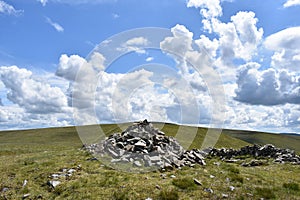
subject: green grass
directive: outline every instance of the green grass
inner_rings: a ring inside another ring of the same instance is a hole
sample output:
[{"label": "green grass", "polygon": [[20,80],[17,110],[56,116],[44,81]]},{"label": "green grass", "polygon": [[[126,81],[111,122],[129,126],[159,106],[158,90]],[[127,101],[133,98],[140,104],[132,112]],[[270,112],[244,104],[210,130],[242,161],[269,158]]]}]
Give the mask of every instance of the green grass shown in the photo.
[{"label": "green grass", "polygon": [[189,178],[175,178],[177,179],[173,179],[172,184],[177,187],[183,190],[195,190],[197,187],[198,186],[194,183],[193,179]]},{"label": "green grass", "polygon": [[[258,199],[262,198],[289,199],[300,199],[299,182],[300,166],[288,164],[275,164],[270,160],[266,160],[266,165],[254,167],[243,167],[238,163],[226,163],[215,158],[206,160],[207,166],[186,167],[180,170],[176,169],[169,171],[161,172],[157,171],[145,173],[128,173],[117,171],[101,165],[99,161],[90,161],[91,155],[84,151],[80,150],[82,143],[74,127],[66,127],[64,128],[54,128],[18,131],[6,131],[0,132],[0,171],[1,175],[0,184],[0,199],[22,199],[24,194],[30,194],[29,199],[116,199],[144,199],[148,198],[157,199],[221,199],[223,194],[228,194],[230,199]],[[74,168],[81,164],[81,169],[68,178],[61,178],[62,183],[54,189],[47,184],[50,175],[59,172],[63,168]],[[228,147],[239,148],[249,143],[222,133],[216,145],[220,147]],[[206,133],[206,128],[199,128],[190,148],[200,148]],[[121,130],[117,125],[102,125],[102,129],[108,134]],[[172,135],[179,127],[175,125],[167,124],[162,128],[168,135]],[[88,134],[94,132],[94,126],[84,127]],[[202,187],[193,183],[194,177],[202,182]],[[211,188],[214,192],[213,194],[206,192],[203,188]],[[161,178],[161,173],[167,174],[165,179]],[[229,186],[235,186],[234,192],[230,190]],[[24,180],[29,182],[23,187]],[[221,165],[214,165],[217,161]],[[170,178],[174,174],[177,178]],[[188,130],[192,127],[188,127],[184,130]],[[90,141],[96,139],[91,137]]]}]

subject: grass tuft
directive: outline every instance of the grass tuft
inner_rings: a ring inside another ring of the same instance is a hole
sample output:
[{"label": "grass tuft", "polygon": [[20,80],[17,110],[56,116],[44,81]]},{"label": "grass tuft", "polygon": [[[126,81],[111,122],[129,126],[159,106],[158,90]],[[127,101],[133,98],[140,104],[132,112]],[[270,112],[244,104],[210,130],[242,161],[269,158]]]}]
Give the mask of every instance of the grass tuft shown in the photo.
[{"label": "grass tuft", "polygon": [[112,194],[112,199],[115,200],[129,200],[130,198],[129,199],[129,194],[127,193],[130,193],[126,190],[120,190],[122,191],[118,190],[120,191],[114,191],[113,196]]},{"label": "grass tuft", "polygon": [[254,190],[256,190],[257,195],[261,197],[261,198],[268,199],[272,199],[276,198],[276,197],[273,191],[269,188],[262,188],[258,187]]},{"label": "grass tuft", "polygon": [[161,200],[177,200],[179,199],[179,195],[178,192],[174,189],[163,189],[159,194],[158,199]]},{"label": "grass tuft", "polygon": [[174,179],[172,182],[173,185],[181,189],[186,190],[195,190],[197,187],[194,182],[191,178],[176,178],[178,179]]},{"label": "grass tuft", "polygon": [[292,182],[290,183],[284,183],[283,186],[284,188],[295,191],[300,191],[299,184],[297,183]]}]

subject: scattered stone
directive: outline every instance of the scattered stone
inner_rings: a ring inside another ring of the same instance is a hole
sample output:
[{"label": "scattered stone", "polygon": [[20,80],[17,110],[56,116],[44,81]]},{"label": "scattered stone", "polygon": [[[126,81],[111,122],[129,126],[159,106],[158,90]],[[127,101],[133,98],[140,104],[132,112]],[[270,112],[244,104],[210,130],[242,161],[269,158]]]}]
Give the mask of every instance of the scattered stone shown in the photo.
[{"label": "scattered stone", "polygon": [[22,197],[22,199],[25,199],[29,197],[30,195],[28,192],[26,195],[25,193]]},{"label": "scattered stone", "polygon": [[214,175],[210,175],[210,179],[211,177],[212,179],[216,177]]},{"label": "scattered stone", "polygon": [[160,190],[162,188],[158,185],[155,186],[155,187]]},{"label": "scattered stone", "polygon": [[230,196],[227,194],[222,193],[222,198],[228,198]]},{"label": "scattered stone", "polygon": [[161,174],[160,176],[164,179],[166,179],[167,175],[165,174]]},{"label": "scattered stone", "polygon": [[233,186],[229,186],[229,189],[232,191],[236,190],[235,189],[235,187]]},{"label": "scattered stone", "polygon": [[61,185],[61,181],[60,181],[52,180],[54,181],[49,181],[48,184],[49,185],[54,188],[58,186],[60,183]]},{"label": "scattered stone", "polygon": [[228,163],[235,163],[241,160],[235,159],[230,159],[225,161]]},{"label": "scattered stone", "polygon": [[25,179],[23,183],[22,187],[25,187],[27,185],[28,181]]},{"label": "scattered stone", "polygon": [[194,183],[201,186],[202,184],[198,179],[194,178]]},{"label": "scattered stone", "polygon": [[1,192],[4,193],[10,190],[8,189],[10,188],[5,187],[3,188],[2,188]]},{"label": "scattered stone", "polygon": [[205,188],[204,191],[212,194],[214,191],[210,188]]},{"label": "scattered stone", "polygon": [[67,172],[70,174],[74,173],[75,171],[76,173],[76,170],[71,168],[71,170],[70,168]]},{"label": "scattered stone", "polygon": [[175,175],[171,175],[170,178],[176,178],[176,176]]}]

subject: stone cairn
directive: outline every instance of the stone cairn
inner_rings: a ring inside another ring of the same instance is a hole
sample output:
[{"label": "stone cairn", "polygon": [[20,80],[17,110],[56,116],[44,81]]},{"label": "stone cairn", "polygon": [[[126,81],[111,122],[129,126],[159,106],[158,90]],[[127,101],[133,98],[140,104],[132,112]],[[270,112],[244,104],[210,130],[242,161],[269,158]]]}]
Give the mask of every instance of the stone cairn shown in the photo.
[{"label": "stone cairn", "polygon": [[[175,138],[166,136],[163,132],[153,127],[153,125],[146,120],[133,124],[121,133],[115,133],[111,135],[104,140],[96,144],[86,145],[82,147],[98,157],[108,158],[110,164],[128,164],[131,166],[137,167],[164,168],[180,168],[184,166],[192,167],[196,164],[205,165],[205,157],[218,157],[224,160],[233,158],[239,156],[245,156],[271,158],[276,162],[282,163],[289,162],[295,164],[300,164],[300,157],[295,154],[295,151],[288,149],[281,149],[269,144],[262,146],[256,145],[243,147],[237,150],[224,148],[218,149],[214,148],[210,148],[202,150],[196,149],[185,151]],[[257,164],[255,163],[249,165],[254,166]]]},{"label": "stone cairn", "polygon": [[207,151],[195,150],[185,151],[175,138],[166,136],[164,132],[160,131],[146,120],[141,122],[135,123],[127,128],[126,130],[121,133],[115,133],[111,135],[104,140],[97,144],[84,145],[84,148],[95,155],[102,157],[107,156],[111,158],[111,163],[121,164],[122,163],[129,163],[136,167],[172,168],[175,167],[177,168],[185,166],[193,166],[196,164],[205,165],[204,157],[209,153]]},{"label": "stone cairn", "polygon": [[296,155],[295,150],[277,148],[273,145],[271,144],[267,144],[263,146],[257,145],[249,146],[241,147],[243,148],[237,150],[224,148],[218,149],[212,148],[209,154],[210,156],[215,157],[219,157],[222,159],[231,159],[235,157],[242,156],[250,156],[256,158],[270,158],[274,159],[274,162],[283,163],[288,162],[294,164],[300,164],[300,156]]}]

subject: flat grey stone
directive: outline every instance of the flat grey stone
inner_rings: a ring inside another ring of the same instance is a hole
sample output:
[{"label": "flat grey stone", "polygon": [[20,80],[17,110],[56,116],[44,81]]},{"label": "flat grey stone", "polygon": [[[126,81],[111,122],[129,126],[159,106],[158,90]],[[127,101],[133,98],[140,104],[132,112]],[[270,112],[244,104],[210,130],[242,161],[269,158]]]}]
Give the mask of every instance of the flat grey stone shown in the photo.
[{"label": "flat grey stone", "polygon": [[53,181],[49,181],[48,184],[52,187],[54,188],[57,187],[60,183],[61,185],[61,181],[51,180]]}]

